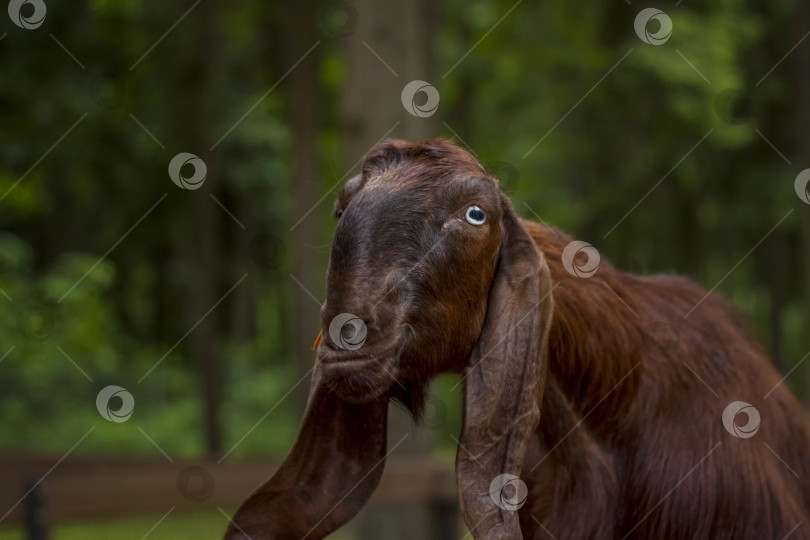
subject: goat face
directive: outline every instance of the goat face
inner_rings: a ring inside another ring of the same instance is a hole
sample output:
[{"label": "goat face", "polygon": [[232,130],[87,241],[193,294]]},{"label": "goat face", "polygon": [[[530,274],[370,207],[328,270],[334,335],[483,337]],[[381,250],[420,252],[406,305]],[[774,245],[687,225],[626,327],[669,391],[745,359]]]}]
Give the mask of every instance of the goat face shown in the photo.
[{"label": "goat face", "polygon": [[488,291],[495,273],[502,234],[501,195],[494,181],[486,177],[464,175],[440,179],[412,167],[390,170],[371,177],[357,176],[342,189],[337,208],[339,216],[327,276],[327,298],[322,310],[324,340],[318,351],[325,377],[335,392],[346,400],[360,402],[376,398],[392,389],[395,396],[407,386],[419,385],[439,372],[462,369],[480,334],[486,310]]}]

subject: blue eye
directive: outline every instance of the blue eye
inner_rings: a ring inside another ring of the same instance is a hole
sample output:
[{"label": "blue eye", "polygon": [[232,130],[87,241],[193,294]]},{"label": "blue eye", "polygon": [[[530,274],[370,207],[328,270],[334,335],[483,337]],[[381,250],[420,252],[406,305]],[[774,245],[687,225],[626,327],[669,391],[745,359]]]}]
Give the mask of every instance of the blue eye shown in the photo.
[{"label": "blue eye", "polygon": [[477,206],[472,206],[467,209],[466,215],[466,219],[470,224],[478,226],[482,225],[486,219],[486,214]]}]

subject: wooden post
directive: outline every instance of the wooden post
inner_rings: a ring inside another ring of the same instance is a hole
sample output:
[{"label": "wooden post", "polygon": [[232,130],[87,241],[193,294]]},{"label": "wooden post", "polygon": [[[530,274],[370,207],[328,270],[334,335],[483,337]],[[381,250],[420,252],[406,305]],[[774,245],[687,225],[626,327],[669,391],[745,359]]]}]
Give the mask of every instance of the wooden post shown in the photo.
[{"label": "wooden post", "polygon": [[47,499],[47,486],[45,482],[38,479],[32,479],[24,484],[24,492],[28,493],[25,499],[25,507],[24,524],[27,540],[47,540],[49,537],[48,516]]},{"label": "wooden post", "polygon": [[440,540],[460,538],[460,510],[457,500],[435,499],[428,504],[430,535],[430,540]]}]

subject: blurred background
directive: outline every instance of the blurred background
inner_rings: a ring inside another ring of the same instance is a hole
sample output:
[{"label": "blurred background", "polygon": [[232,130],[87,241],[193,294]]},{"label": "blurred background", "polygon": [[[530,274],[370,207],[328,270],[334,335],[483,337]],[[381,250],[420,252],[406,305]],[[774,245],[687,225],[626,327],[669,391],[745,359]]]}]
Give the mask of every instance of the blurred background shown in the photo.
[{"label": "blurred background", "polygon": [[[801,172],[810,166],[810,3],[797,0],[637,2],[420,0],[170,2],[12,0],[0,23],[0,538],[219,538],[238,503],[271,473],[294,441],[308,388],[334,220],[331,206],[340,184],[357,171],[365,153],[382,138],[452,137],[501,180],[521,216],[561,227],[628,272],[683,274],[732,299],[751,319],[755,332],[800,400],[810,398],[810,239],[810,195]],[[413,435],[392,456],[379,491],[369,508],[333,538],[430,538],[465,532],[458,524],[452,464],[460,421],[458,379],[447,375],[432,386],[425,427],[417,427],[395,409],[390,430]]]}]

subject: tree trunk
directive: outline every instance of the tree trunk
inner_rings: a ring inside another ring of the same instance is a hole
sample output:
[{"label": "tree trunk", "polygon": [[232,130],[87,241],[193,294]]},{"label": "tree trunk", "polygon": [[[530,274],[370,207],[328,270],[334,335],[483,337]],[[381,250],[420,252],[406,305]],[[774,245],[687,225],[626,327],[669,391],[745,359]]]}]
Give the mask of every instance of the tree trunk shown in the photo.
[{"label": "tree trunk", "polygon": [[[441,128],[442,102],[434,115],[422,118],[412,115],[403,107],[401,94],[405,85],[414,80],[422,80],[434,86],[442,94],[441,80],[434,71],[433,50],[434,3],[429,0],[402,2],[395,0],[357,0],[354,4],[359,15],[359,23],[356,32],[346,39],[345,51],[347,67],[342,99],[343,140],[346,167],[355,164],[383,137],[395,137],[415,141],[440,135],[445,129]],[[353,524],[359,538],[433,538],[429,529],[431,510],[426,505],[415,503],[395,507],[378,507],[361,511]],[[411,420],[401,407],[389,407],[388,436],[389,446],[408,435],[391,456],[428,454],[432,443],[424,431],[414,430]],[[416,95],[416,103],[422,105],[424,96]]]},{"label": "tree trunk", "polygon": [[346,42],[347,71],[343,99],[344,142],[347,165],[355,163],[382,137],[396,125],[388,136],[416,141],[440,134],[441,101],[437,113],[430,117],[420,118],[409,114],[402,105],[401,94],[405,85],[412,80],[424,80],[442,92],[440,80],[434,73],[433,44],[433,4],[427,0],[404,2],[393,0],[358,0],[355,4],[360,15],[358,29]]},{"label": "tree trunk", "polygon": [[[437,117],[441,117],[441,101],[437,113],[430,117],[422,118],[412,115],[403,107],[401,95],[405,85],[413,80],[422,80],[431,84],[441,92],[441,85],[434,75],[432,50],[433,30],[432,3],[428,0],[405,2],[394,0],[361,0],[355,3],[361,18],[357,31],[346,41],[347,65],[346,82],[343,99],[344,137],[347,164],[354,164],[381,138],[390,131],[389,137],[397,137],[416,141],[440,134]],[[397,441],[412,428],[410,420],[398,407],[390,407],[389,440]],[[397,453],[421,453],[427,451],[429,445],[425,439],[418,441],[412,436],[397,448]]]},{"label": "tree trunk", "polygon": [[[319,302],[323,301],[324,265],[316,248],[319,243],[320,217],[326,205],[311,211],[322,195],[322,185],[320,175],[319,136],[321,123],[318,89],[320,85],[318,80],[319,48],[315,48],[290,74],[290,109],[293,146],[293,190],[294,206],[292,218],[293,223],[309,213],[294,229],[291,245],[293,260],[293,275],[301,285],[290,279],[289,285],[294,290],[295,322],[295,353],[299,363],[300,377],[309,371],[314,362],[313,343],[321,326]],[[320,39],[316,33],[317,9],[315,0],[298,0],[291,5],[290,20],[296,22],[289,35],[290,48],[287,63],[292,66]],[[296,392],[301,411],[303,411],[309,385],[301,384]],[[316,297],[317,301],[312,300],[310,293]]]},{"label": "tree trunk", "polygon": [[[798,108],[797,120],[798,140],[798,156],[802,169],[810,166],[810,131],[808,127],[810,123],[810,41],[805,40],[796,51],[796,68],[798,72],[798,86],[797,90]],[[801,233],[801,249],[803,260],[803,270],[802,274],[804,295],[804,351],[810,350],[810,205],[800,203]],[[799,12],[796,20],[798,30],[797,39],[805,34],[810,28],[810,2],[804,0],[797,2]],[[804,366],[804,404],[810,407],[810,362],[806,362]]]},{"label": "tree trunk", "polygon": [[[247,229],[244,230],[232,221],[226,221],[228,233],[227,245],[229,246],[228,258],[235,261],[238,268],[250,268],[252,264],[250,257],[250,234],[255,235],[258,229],[257,225],[250,220],[252,199],[250,191],[238,190],[232,196],[222,200],[228,209],[232,209],[235,216],[239,216],[240,222]],[[256,319],[257,305],[255,293],[259,284],[257,277],[260,269],[254,269],[239,287],[233,291],[227,334],[235,341],[246,341],[256,338]]]},{"label": "tree trunk", "polygon": [[191,353],[197,367],[202,402],[205,450],[210,457],[220,457],[222,449],[222,435],[219,415],[221,406],[222,386],[221,363],[219,357],[219,340],[222,327],[218,311],[208,312],[219,300],[222,294],[221,283],[221,211],[214,203],[208,193],[218,195],[219,177],[219,161],[217,153],[203,154],[203,150],[209,147],[212,139],[210,111],[216,110],[216,79],[215,68],[217,56],[216,15],[214,5],[202,3],[199,7],[197,45],[198,54],[194,74],[199,91],[193,109],[198,116],[189,139],[194,145],[192,152],[200,156],[206,162],[207,174],[203,189],[186,192],[192,198],[194,257],[193,291],[191,305],[191,325],[202,321],[189,336]]},{"label": "tree trunk", "polygon": [[785,243],[785,236],[781,230],[775,230],[769,242],[768,267],[766,273],[770,299],[770,315],[769,319],[770,333],[770,351],[773,362],[782,373],[786,373],[791,366],[787,365],[783,356],[783,348],[782,344],[783,336],[783,314],[785,307],[785,283],[787,278],[786,265],[787,252]]}]

